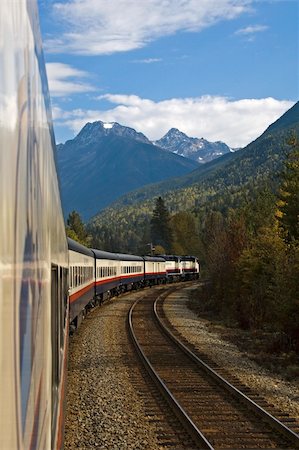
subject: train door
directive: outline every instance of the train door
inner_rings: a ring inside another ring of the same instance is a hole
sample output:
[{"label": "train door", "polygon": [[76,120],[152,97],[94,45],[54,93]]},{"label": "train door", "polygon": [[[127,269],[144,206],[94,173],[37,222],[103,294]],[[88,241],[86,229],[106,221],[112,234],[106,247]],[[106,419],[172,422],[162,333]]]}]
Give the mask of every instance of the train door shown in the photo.
[{"label": "train door", "polygon": [[56,447],[55,446],[58,418],[59,396],[59,390],[62,376],[63,352],[67,330],[67,318],[68,296],[68,270],[52,263],[51,274],[51,336],[52,358],[52,428],[51,432],[52,448]]}]

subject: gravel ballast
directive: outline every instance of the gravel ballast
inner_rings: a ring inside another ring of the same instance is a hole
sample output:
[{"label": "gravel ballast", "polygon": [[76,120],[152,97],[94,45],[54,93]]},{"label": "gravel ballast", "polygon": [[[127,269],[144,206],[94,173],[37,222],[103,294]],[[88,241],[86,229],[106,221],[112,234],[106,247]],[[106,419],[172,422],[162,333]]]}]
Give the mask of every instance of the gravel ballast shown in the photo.
[{"label": "gravel ballast", "polygon": [[71,340],[70,345],[65,433],[65,449],[85,448],[116,449],[159,449],[153,425],[147,418],[144,410],[144,406],[134,387],[134,378],[140,377],[139,368],[132,362],[131,353],[126,330],[126,314],[130,306],[140,293],[133,292],[91,311]]},{"label": "gravel ballast", "polygon": [[[127,313],[131,305],[144,291],[134,291],[111,301],[91,311],[78,330],[70,339],[65,432],[65,449],[92,449],[96,448],[113,450],[126,449],[147,449],[156,450],[165,448],[161,443],[165,428],[159,416],[153,416],[149,412],[147,388],[127,333]],[[200,318],[187,306],[194,287],[182,286],[181,290],[171,294],[164,303],[164,308],[167,318],[180,333],[201,352],[206,354],[218,364],[226,368],[243,383],[258,392],[279,409],[299,419],[299,387],[293,383],[287,382],[260,367],[253,361],[249,359],[232,343],[227,341],[212,327],[209,320]]]},{"label": "gravel ballast", "polygon": [[232,343],[222,338],[220,334],[211,330],[210,324],[209,320],[200,318],[192,311],[187,306],[192,290],[197,287],[187,287],[172,294],[164,301],[164,308],[165,314],[170,323],[180,332],[182,336],[197,348],[201,352],[206,354],[219,365],[226,368],[243,383],[261,394],[269,403],[273,403],[277,408],[289,414],[299,420],[299,388],[296,383],[288,382],[262,368],[253,361],[249,359]]}]

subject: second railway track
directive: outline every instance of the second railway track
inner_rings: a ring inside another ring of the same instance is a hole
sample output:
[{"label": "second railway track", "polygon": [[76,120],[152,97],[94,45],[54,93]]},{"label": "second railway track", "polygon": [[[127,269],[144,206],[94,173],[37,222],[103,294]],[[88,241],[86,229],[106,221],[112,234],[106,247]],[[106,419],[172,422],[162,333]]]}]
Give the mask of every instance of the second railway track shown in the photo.
[{"label": "second railway track", "polygon": [[184,427],[188,429],[198,448],[231,449],[268,449],[272,448],[287,449],[299,448],[299,436],[261,408],[228,383],[194,355],[190,355],[187,348],[172,338],[159,318],[157,311],[157,302],[177,288],[173,287],[162,293],[154,290],[135,303],[130,310],[129,317],[130,331],[136,347],[144,362],[164,394],[168,399]]}]

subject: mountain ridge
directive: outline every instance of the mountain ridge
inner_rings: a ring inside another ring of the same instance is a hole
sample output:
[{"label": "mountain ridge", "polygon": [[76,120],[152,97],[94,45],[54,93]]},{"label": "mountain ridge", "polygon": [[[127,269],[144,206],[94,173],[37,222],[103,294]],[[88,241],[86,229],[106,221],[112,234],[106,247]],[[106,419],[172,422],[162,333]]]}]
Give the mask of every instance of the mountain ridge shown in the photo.
[{"label": "mountain ridge", "polygon": [[[181,177],[174,178],[142,188],[122,197],[91,219],[89,227],[93,235],[101,235],[101,230],[107,228],[111,236],[115,236],[115,229],[117,225],[117,233],[122,235],[122,228],[119,224],[126,223],[126,235],[130,236],[130,247],[122,247],[121,251],[137,251],[142,238],[140,230],[144,230],[148,225],[154,205],[154,199],[161,194],[171,214],[181,211],[193,211],[204,215],[206,210],[214,209],[223,211],[233,207],[241,201],[243,196],[255,189],[261,189],[265,183],[277,188],[279,183],[279,175],[282,169],[283,163],[291,147],[287,143],[292,135],[299,140],[299,101],[294,106],[279,119],[268,127],[259,137],[238,152],[226,154],[204,165]],[[99,236],[98,241],[100,245],[104,243]]]},{"label": "mountain ridge", "polygon": [[142,134],[138,134],[135,130],[120,126],[116,128],[117,133],[112,133],[105,129],[102,122],[96,122],[85,126],[75,138],[57,146],[57,160],[58,170],[61,182],[62,201],[65,216],[73,210],[78,211],[85,221],[101,209],[109,204],[125,193],[136,189],[144,185],[187,173],[199,166],[196,162],[174,154],[166,152],[146,141]]},{"label": "mountain ridge", "polygon": [[206,163],[224,154],[235,151],[221,141],[214,142],[210,142],[203,138],[198,138],[190,137],[176,128],[171,128],[162,138],[153,142],[156,145],[166,150],[194,160],[200,163]]}]

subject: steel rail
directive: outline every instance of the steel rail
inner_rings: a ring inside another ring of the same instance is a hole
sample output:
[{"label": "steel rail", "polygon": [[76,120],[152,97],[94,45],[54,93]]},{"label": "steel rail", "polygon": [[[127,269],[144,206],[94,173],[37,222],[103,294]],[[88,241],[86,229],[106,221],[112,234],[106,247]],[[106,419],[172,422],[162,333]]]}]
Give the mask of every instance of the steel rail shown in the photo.
[{"label": "steel rail", "polygon": [[[186,430],[195,442],[196,445],[201,446],[198,448],[205,449],[214,450],[214,448],[205,437],[175,398],[165,384],[153,367],[149,360],[144,353],[139,343],[134,331],[132,317],[134,308],[143,298],[136,301],[131,307],[128,316],[129,331],[135,347],[144,365],[150,376],[155,383],[159,390]],[[165,296],[165,292],[158,297]]]},{"label": "steel rail", "polygon": [[[203,369],[220,385],[225,388],[237,399],[250,408],[264,420],[273,428],[289,440],[289,441],[296,446],[293,448],[299,448],[299,435],[290,429],[243,393],[220,375],[196,355],[173,334],[164,324],[157,311],[157,304],[163,298],[159,295],[154,304],[154,313],[159,325],[163,331],[175,344],[179,346],[184,353],[188,356],[199,366]],[[166,294],[163,299],[166,297],[171,294]]]}]

